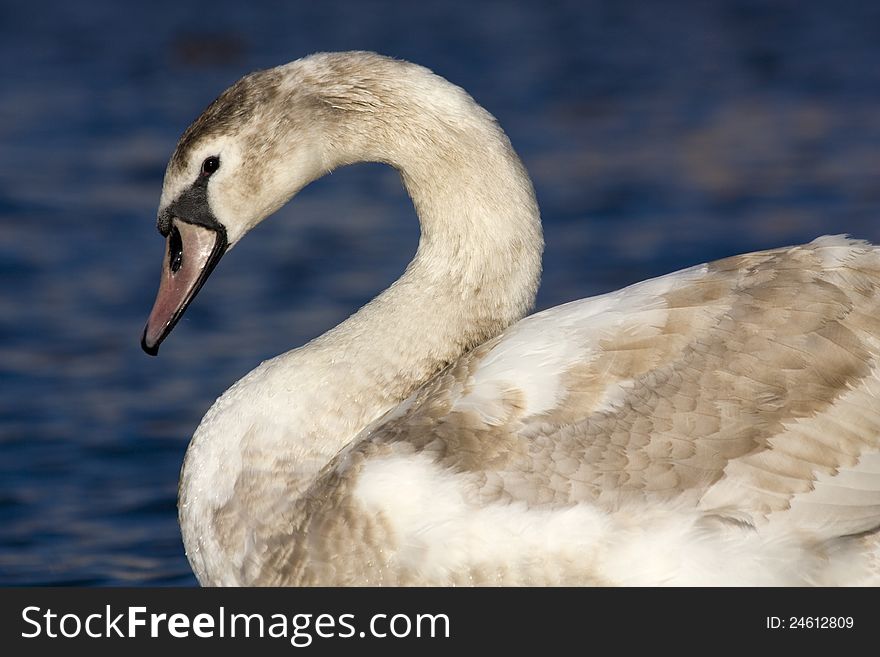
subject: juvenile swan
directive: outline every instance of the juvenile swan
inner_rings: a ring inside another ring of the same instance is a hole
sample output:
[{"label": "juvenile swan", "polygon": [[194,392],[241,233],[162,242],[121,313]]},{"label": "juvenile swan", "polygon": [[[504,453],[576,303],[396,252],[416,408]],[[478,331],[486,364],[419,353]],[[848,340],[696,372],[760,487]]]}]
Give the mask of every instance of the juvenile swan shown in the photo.
[{"label": "juvenile swan", "polygon": [[499,125],[466,92],[420,66],[364,52],[320,54],[246,76],[226,91],[183,133],[166,171],[157,224],[167,243],[160,288],[143,336],[143,348],[153,355],[224,253],[310,182],[339,166],[361,161],[383,162],[397,168],[419,214],[421,237],[415,258],[398,281],[346,321],[313,341],[262,364],[222,395],[204,417],[189,446],[181,475],[179,513],[188,558],[200,582],[209,585],[558,585],[725,585],[880,584],[880,375],[880,251],[869,243],[824,236],[808,244],[726,258],[522,318],[533,303],[539,279],[542,242],[539,212],[528,175]]}]

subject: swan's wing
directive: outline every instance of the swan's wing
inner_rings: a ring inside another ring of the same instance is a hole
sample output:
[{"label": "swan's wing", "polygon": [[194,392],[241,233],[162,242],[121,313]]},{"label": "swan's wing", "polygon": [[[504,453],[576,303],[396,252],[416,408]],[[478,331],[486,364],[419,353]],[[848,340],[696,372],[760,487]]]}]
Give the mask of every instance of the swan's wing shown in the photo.
[{"label": "swan's wing", "polygon": [[458,360],[384,417],[367,427],[296,503],[289,532],[279,532],[266,543],[259,581],[266,583],[565,583],[792,584],[880,580],[880,543],[876,533],[860,541],[825,542],[829,539],[872,530],[880,525],[880,376],[880,254],[869,245],[840,238],[823,238],[808,245],[734,257],[641,283],[611,294],[563,305],[527,318]]},{"label": "swan's wing", "polygon": [[839,238],[822,238],[804,246],[733,257],[637,284],[618,292],[557,307],[522,320],[495,339],[464,356],[363,436],[366,443],[397,453],[420,452],[445,469],[472,474],[479,484],[476,494],[482,502],[520,501],[530,506],[590,501],[609,509],[634,496],[668,498],[689,494],[703,510],[755,524],[772,518],[824,537],[867,531],[880,525],[880,378],[877,373],[880,340],[880,254],[867,244]]}]

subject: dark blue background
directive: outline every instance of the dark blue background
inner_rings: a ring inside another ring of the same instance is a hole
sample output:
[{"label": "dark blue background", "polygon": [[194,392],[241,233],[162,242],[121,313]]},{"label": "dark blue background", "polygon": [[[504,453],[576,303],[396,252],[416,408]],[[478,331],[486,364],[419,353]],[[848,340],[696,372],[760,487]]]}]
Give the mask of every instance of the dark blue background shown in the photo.
[{"label": "dark blue background", "polygon": [[213,399],[260,361],[302,343],[343,319],[400,274],[416,248],[415,216],[395,172],[372,164],[344,169],[310,187],[227,256],[156,360],[143,355],[137,343],[158,282],[163,243],[155,231],[155,214],[165,162],[182,130],[220,91],[249,70],[273,66],[318,50],[371,49],[426,65],[467,89],[501,121],[534,178],[546,228],[545,270],[539,309],[732,253],[806,241],[826,232],[880,240],[880,4],[867,2],[757,1],[682,2],[586,1],[265,2],[168,0],[140,3],[1,0],[0,13],[0,584],[194,584],[180,541],[175,506],[178,471],[189,437]]}]

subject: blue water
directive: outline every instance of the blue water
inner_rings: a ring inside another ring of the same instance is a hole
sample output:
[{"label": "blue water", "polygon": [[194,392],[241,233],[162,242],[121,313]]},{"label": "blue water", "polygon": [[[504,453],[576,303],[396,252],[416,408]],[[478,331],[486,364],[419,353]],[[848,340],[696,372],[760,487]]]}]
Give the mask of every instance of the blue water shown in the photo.
[{"label": "blue water", "polygon": [[375,164],[347,168],[310,187],[227,256],[155,360],[143,355],[137,343],[158,282],[163,243],[155,230],[155,213],[165,163],[180,132],[212,98],[242,74],[320,50],[371,49],[422,63],[466,88],[500,120],[533,176],[545,222],[547,246],[539,309],[735,252],[801,242],[832,231],[880,241],[880,4],[863,2],[749,1],[647,3],[639,1],[442,2],[264,2],[168,0],[138,3],[1,0],[0,5],[0,562],[0,585],[194,585],[179,537],[175,505],[178,472],[189,437],[215,396],[262,360],[304,342],[343,319],[402,272],[417,243],[415,216],[395,173]]}]

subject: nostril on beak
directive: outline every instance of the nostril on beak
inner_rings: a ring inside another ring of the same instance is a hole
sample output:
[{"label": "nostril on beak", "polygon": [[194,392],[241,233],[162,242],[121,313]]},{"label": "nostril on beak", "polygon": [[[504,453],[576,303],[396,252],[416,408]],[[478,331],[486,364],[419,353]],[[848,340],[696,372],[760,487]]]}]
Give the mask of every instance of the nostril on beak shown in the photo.
[{"label": "nostril on beak", "polygon": [[171,272],[176,273],[182,265],[183,257],[183,248],[182,239],[179,231],[176,226],[172,226],[168,239],[169,265]]}]

